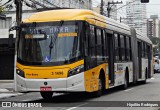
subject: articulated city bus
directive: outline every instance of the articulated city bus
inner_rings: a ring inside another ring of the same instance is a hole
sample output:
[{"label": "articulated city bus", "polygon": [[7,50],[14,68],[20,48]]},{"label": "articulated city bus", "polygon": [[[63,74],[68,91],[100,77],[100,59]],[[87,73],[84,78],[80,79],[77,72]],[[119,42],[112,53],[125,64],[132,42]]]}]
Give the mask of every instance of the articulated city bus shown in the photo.
[{"label": "articulated city bus", "polygon": [[105,17],[99,14],[89,10],[73,9],[62,9],[58,10],[55,10],[36,13],[32,15],[27,19],[23,20],[20,27],[17,45],[17,60],[15,76],[15,89],[20,92],[24,92],[37,91],[41,93],[42,97],[46,99],[51,98],[54,92],[89,92],[95,96],[100,96],[103,90],[111,88],[117,86],[121,86],[125,89],[127,88],[129,83],[134,83],[140,81],[144,83],[146,82],[146,79],[151,77],[153,73],[152,60],[152,43],[147,36],[137,32],[136,30],[126,25],[117,22],[111,19]]}]

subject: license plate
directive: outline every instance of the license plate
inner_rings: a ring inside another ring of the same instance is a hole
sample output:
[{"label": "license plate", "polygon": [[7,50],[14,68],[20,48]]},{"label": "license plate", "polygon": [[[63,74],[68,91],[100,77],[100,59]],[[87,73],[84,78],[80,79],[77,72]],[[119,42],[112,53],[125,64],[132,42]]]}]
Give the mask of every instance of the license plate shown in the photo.
[{"label": "license plate", "polygon": [[40,91],[52,91],[52,87],[40,87]]}]

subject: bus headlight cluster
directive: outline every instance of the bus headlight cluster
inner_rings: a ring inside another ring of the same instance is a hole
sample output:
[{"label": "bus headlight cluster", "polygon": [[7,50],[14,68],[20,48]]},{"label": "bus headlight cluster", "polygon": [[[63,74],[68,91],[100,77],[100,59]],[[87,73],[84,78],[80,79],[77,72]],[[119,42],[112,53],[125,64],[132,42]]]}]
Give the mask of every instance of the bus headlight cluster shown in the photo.
[{"label": "bus headlight cluster", "polygon": [[22,77],[24,77],[24,72],[18,68],[16,68],[16,73]]},{"label": "bus headlight cluster", "polygon": [[75,75],[84,71],[84,65],[81,65],[77,67],[72,69],[72,70],[69,71],[68,76],[69,77]]}]

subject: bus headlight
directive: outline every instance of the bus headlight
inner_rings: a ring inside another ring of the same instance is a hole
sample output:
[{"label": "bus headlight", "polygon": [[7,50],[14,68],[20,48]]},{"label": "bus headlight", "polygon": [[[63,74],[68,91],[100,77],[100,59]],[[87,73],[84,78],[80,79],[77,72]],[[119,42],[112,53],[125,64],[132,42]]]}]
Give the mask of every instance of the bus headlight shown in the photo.
[{"label": "bus headlight", "polygon": [[24,77],[24,72],[18,68],[16,68],[16,73],[22,77]]},{"label": "bus headlight", "polygon": [[81,65],[69,71],[68,76],[69,77],[75,75],[84,71],[84,65]]}]

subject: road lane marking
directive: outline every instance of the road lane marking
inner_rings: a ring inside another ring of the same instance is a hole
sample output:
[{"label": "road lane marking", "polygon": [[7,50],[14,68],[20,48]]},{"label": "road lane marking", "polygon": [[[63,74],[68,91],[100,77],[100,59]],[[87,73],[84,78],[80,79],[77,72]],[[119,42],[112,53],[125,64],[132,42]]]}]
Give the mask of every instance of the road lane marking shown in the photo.
[{"label": "road lane marking", "polygon": [[152,77],[151,79],[156,79]]},{"label": "road lane marking", "polygon": [[125,91],[129,91],[134,89],[132,88],[131,89],[123,90]]},{"label": "road lane marking", "polygon": [[42,98],[41,96],[40,98],[32,99],[26,99],[21,101],[28,102],[35,100],[41,100]]},{"label": "road lane marking", "polygon": [[66,109],[67,110],[72,110],[84,105],[88,104],[89,103],[85,103],[83,104],[77,105],[77,106]]},{"label": "road lane marking", "polygon": [[[26,100],[23,100],[21,101],[28,102],[35,100],[35,99],[24,99]],[[36,99],[36,100],[40,100],[38,99]]]},{"label": "road lane marking", "polygon": [[27,102],[31,101],[31,99],[27,100],[23,100],[21,101]]}]

